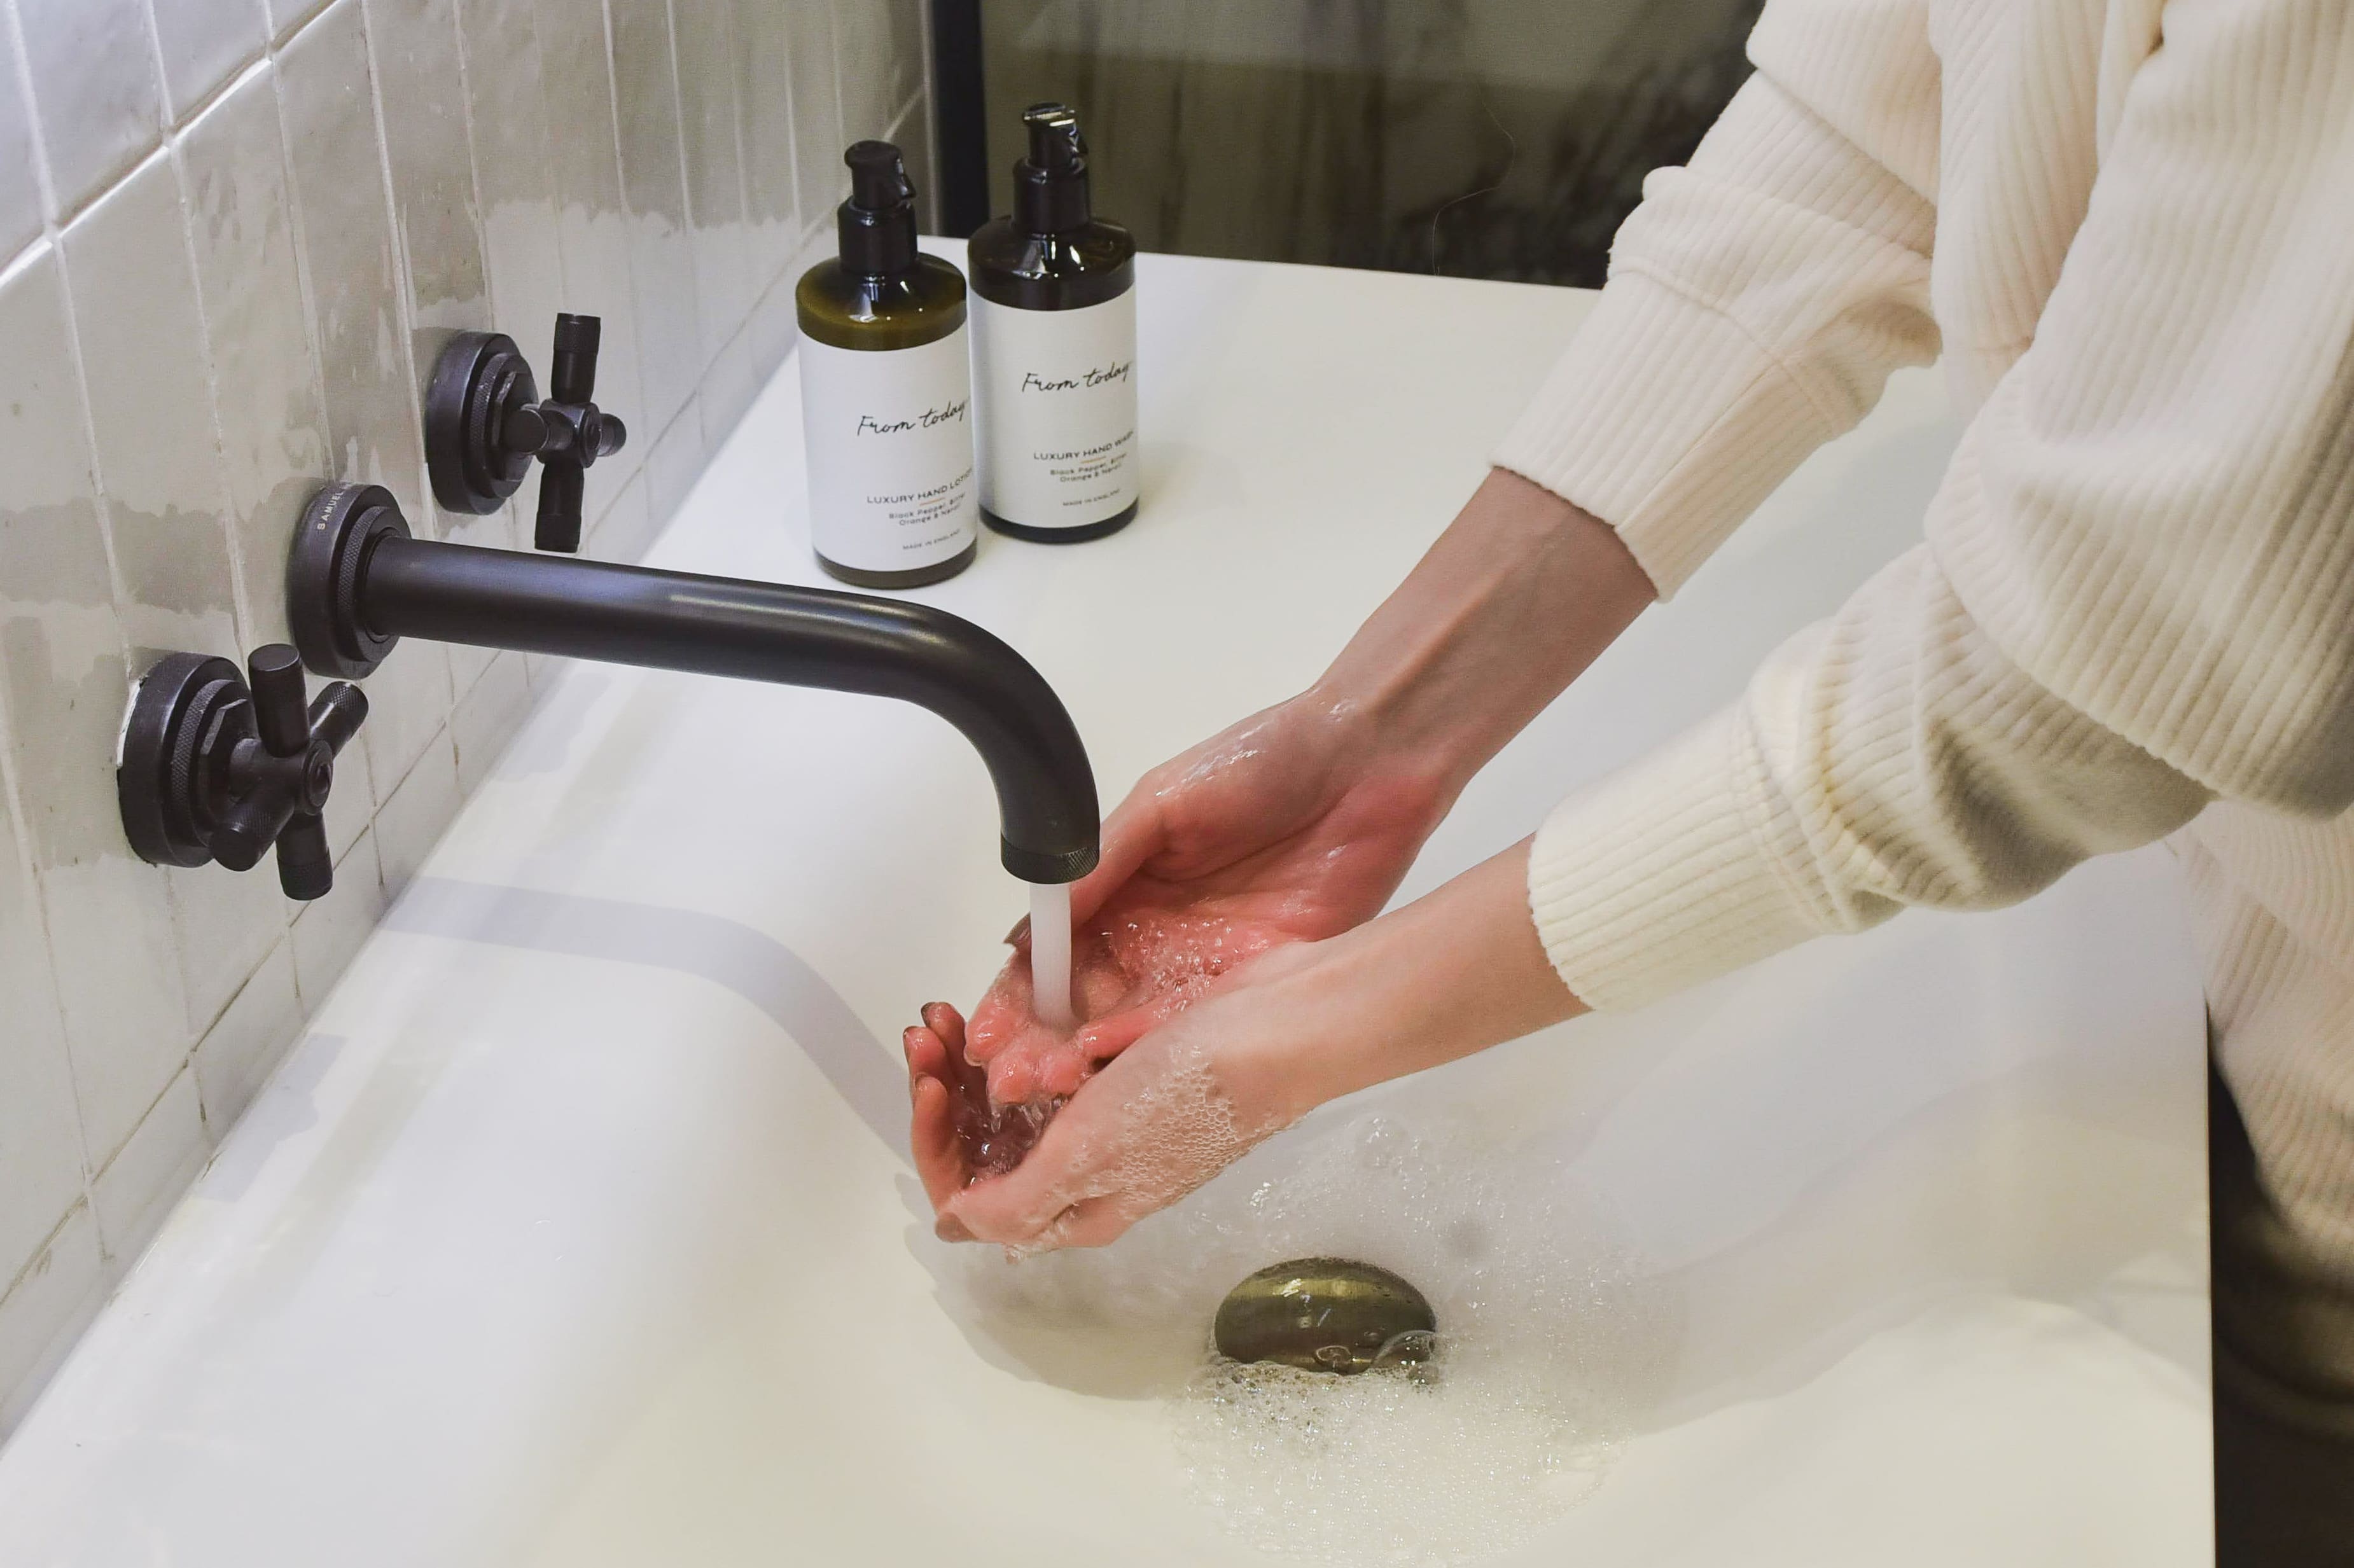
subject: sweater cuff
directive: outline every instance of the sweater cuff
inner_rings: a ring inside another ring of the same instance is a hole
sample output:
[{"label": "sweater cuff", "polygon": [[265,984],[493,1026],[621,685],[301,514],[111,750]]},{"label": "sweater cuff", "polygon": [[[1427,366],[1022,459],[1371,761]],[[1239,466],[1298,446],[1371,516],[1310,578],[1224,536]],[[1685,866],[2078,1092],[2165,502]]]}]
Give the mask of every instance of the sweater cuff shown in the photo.
[{"label": "sweater cuff", "polygon": [[1734,320],[1643,272],[1621,267],[1532,402],[1493,454],[1493,462],[1543,486],[1613,525],[1663,599],[1670,595],[1813,450],[1845,426],[1827,415],[1785,366]]},{"label": "sweater cuff", "polygon": [[1807,853],[1796,820],[1778,806],[1743,710],[1736,705],[1660,750],[1570,798],[1553,811],[1532,843],[1529,873],[1531,909],[1548,956],[1572,992],[1596,1012],[1635,1008],[1799,943],[1819,933],[1782,858]]}]

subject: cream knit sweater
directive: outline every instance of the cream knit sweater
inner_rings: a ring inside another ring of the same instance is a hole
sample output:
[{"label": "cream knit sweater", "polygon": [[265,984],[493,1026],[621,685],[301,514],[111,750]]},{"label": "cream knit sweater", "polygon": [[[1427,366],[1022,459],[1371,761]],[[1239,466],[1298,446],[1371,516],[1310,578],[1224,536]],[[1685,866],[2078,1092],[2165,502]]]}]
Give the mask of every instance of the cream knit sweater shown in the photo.
[{"label": "cream knit sweater", "polygon": [[[1627,1008],[1818,935],[1866,928],[1909,905],[1981,909],[2023,899],[2087,856],[2149,842],[2199,818],[2200,893],[2224,1058],[2269,1177],[2313,1238],[2354,1267],[2354,831],[2340,815],[2354,802],[2354,0],[1770,0],[1749,48],[1757,69],[1687,167],[1658,171],[1617,239],[1601,302],[1496,460],[1613,524],[1663,595],[1671,593],[1811,449],[1857,422],[1894,367],[1939,357],[1971,421],[1914,548],[1768,660],[1742,702],[1659,755],[1562,804],[1536,840],[1531,900],[1545,946],[1571,990],[1596,1008]],[[2269,1009],[2276,1023],[2234,1059],[2232,1020],[2285,986],[2341,998]]]}]

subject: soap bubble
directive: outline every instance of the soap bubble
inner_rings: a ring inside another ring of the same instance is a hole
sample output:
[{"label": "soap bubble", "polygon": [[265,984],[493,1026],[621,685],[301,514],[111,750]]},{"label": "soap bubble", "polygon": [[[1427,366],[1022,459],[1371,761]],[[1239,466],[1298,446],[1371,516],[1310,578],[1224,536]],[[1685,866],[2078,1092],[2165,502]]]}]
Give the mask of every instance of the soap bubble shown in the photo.
[{"label": "soap bubble", "polygon": [[[1039,1373],[1092,1392],[1158,1397],[1191,1495],[1230,1531],[1272,1556],[1307,1562],[1456,1563],[1477,1561],[1524,1542],[1598,1488],[1664,1367],[1672,1319],[1635,1259],[1557,1156],[1499,1144],[1466,1118],[1364,1114],[1270,1143],[1181,1205],[1143,1221],[1112,1247],[1005,1261],[978,1248],[959,1255],[981,1327],[1023,1340]],[[1439,1327],[1430,1363],[1348,1375],[1226,1361],[1209,1347],[1208,1327],[1224,1295],[1256,1268],[1291,1257],[1341,1257],[1402,1275],[1429,1298]]]}]

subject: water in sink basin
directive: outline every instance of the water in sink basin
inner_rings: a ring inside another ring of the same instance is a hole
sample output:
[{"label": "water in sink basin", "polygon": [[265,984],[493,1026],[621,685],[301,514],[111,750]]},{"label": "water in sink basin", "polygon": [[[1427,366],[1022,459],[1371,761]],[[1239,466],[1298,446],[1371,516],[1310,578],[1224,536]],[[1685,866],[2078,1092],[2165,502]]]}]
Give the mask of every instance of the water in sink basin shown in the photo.
[{"label": "water in sink basin", "polygon": [[[1511,1548],[1592,1493],[1663,1369],[1673,1323],[1626,1246],[1555,1155],[1491,1139],[1464,1115],[1399,1109],[1313,1123],[1264,1148],[1181,1206],[1142,1223],[1113,1247],[1009,1261],[978,1248],[963,1252],[961,1287],[973,1323],[1048,1379],[1098,1393],[1157,1400],[1197,1502],[1259,1550],[1308,1561],[1419,1563],[1474,1561]],[[1337,1375],[1225,1361],[1210,1348],[1209,1324],[1225,1292],[1257,1267],[1310,1255],[1350,1256],[1397,1272],[1426,1293],[1441,1327],[1435,1376]]]}]

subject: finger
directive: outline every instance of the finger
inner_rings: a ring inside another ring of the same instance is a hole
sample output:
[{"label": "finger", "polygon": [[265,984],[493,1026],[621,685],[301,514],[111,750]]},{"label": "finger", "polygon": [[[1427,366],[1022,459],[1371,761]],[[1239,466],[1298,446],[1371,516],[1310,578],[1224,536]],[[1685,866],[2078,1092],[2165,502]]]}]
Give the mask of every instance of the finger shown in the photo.
[{"label": "finger", "polygon": [[1019,1104],[1040,1097],[1039,1051],[1028,1049],[1009,1049],[991,1059],[986,1065],[986,1092],[991,1102],[999,1106]]},{"label": "finger", "polygon": [[1196,993],[1182,990],[1162,992],[1136,1006],[1094,1021],[1076,1032],[1071,1043],[1091,1061],[1100,1062],[1117,1056],[1147,1033],[1172,1019],[1200,997]]},{"label": "finger", "polygon": [[911,1115],[910,1147],[917,1171],[937,1214],[943,1204],[970,1180],[970,1168],[957,1128],[951,1086],[941,1075],[948,1065],[945,1045],[934,1030],[918,1026],[905,1031],[903,1044],[910,1073]]},{"label": "finger", "polygon": [[1164,1005],[1166,999],[1157,999],[1153,1001],[1099,1020],[1084,1026],[1074,1037],[1072,1044],[1076,1052],[1089,1061],[1107,1061],[1121,1054],[1175,1011]]},{"label": "finger", "polygon": [[1034,1092],[1041,1096],[1066,1097],[1075,1093],[1092,1074],[1094,1063],[1087,1054],[1070,1042],[1059,1042],[1038,1054],[1034,1068]]},{"label": "finger", "polygon": [[1075,926],[1091,919],[1110,895],[1126,883],[1166,844],[1166,822],[1152,776],[1146,777],[1105,822],[1100,837],[1101,852],[1097,867],[1071,886],[1071,912]]},{"label": "finger", "polygon": [[969,1061],[984,1065],[1018,1040],[1033,1022],[1031,979],[1026,962],[1017,961],[1007,966],[975,1009],[971,1022],[963,1036],[963,1054]]},{"label": "finger", "polygon": [[970,1185],[951,1199],[947,1212],[981,1239],[1013,1245],[1027,1245],[1045,1231],[1064,1211],[1090,1195],[1084,1190],[1096,1160],[1095,1147],[1098,1141],[1085,1126],[1086,1118],[1067,1110],[1050,1124],[1035,1148],[1013,1171]]},{"label": "finger", "polygon": [[947,1083],[950,1069],[946,1045],[933,1029],[920,1025],[908,1027],[903,1033],[903,1048],[910,1075],[909,1086],[911,1097],[921,1082],[929,1079]]},{"label": "finger", "polygon": [[926,1005],[920,1012],[924,1025],[938,1036],[947,1050],[961,1058],[965,1048],[966,1022],[956,1008],[945,1002],[935,1001]]},{"label": "finger", "polygon": [[927,1028],[939,1039],[948,1069],[939,1075],[951,1088],[977,1096],[985,1086],[985,1075],[971,1062],[968,1047],[968,1032],[965,1018],[951,1005],[941,1001],[927,1004],[921,1012]]},{"label": "finger", "polygon": [[1097,1247],[1108,1245],[1131,1228],[1138,1216],[1116,1196],[1085,1200],[1065,1210],[1028,1245],[1042,1250]]},{"label": "finger", "polygon": [[914,1087],[911,1145],[917,1173],[937,1216],[958,1192],[964,1189],[969,1173],[959,1139],[947,1086],[935,1077],[918,1077]]}]

